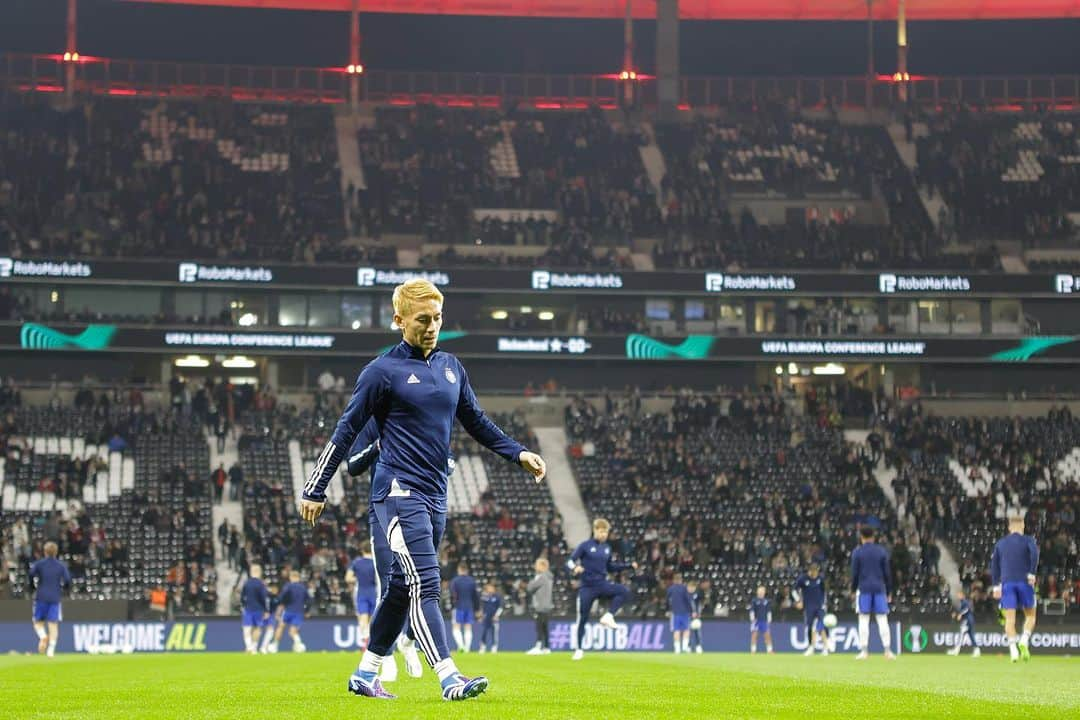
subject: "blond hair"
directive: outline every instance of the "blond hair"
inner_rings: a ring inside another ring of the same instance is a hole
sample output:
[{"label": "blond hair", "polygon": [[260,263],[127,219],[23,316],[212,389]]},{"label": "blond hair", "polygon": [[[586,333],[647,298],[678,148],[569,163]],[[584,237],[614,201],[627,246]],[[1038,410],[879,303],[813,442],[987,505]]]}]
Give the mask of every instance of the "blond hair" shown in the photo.
[{"label": "blond hair", "polygon": [[444,296],[434,284],[427,280],[418,278],[414,278],[395,287],[392,301],[395,314],[403,318],[408,317],[416,303],[427,300],[434,300],[441,304],[444,300]]},{"label": "blond hair", "polygon": [[46,556],[54,558],[58,556],[58,547],[57,543],[52,541],[47,541],[44,545],[43,549]]},{"label": "blond hair", "polygon": [[603,518],[596,518],[593,523],[593,530],[610,530],[611,524],[607,519]]}]

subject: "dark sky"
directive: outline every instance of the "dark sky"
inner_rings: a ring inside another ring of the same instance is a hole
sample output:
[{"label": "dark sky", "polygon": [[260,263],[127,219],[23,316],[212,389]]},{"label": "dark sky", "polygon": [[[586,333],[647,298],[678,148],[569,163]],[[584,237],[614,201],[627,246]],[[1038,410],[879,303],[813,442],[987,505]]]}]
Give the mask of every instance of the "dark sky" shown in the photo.
[{"label": "dark sky", "polygon": [[[86,54],[123,58],[337,67],[347,62],[347,15],[331,13],[159,6],[101,0],[80,0],[79,49]],[[378,69],[508,72],[592,73],[617,71],[622,61],[621,21],[544,20],[362,14],[363,62]],[[785,75],[860,74],[865,66],[866,27],[863,23],[819,22],[684,22],[681,27],[681,53],[684,74],[774,74]],[[1080,74],[1080,20],[911,23],[909,27],[912,72],[928,74]],[[0,0],[0,51],[53,52],[63,49],[65,0]],[[875,36],[877,69],[887,73],[895,68],[895,23],[879,23]],[[643,21],[636,24],[638,66],[647,73],[653,67],[655,24]]]}]

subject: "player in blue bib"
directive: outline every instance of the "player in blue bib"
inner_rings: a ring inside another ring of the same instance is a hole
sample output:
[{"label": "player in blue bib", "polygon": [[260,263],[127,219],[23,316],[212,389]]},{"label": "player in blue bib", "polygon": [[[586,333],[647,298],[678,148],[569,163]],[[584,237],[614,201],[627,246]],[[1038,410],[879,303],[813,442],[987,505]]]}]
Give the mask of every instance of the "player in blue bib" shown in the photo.
[{"label": "player in blue bib", "polygon": [[284,630],[288,628],[294,652],[301,653],[306,652],[306,647],[302,641],[300,632],[308,605],[311,598],[307,586],[301,582],[301,574],[293,569],[290,573],[290,581],[278,595],[277,602],[280,613],[280,619],[274,634],[274,639],[270,649],[270,653],[276,653]]},{"label": "player in blue bib", "polygon": [[358,645],[362,648],[366,647],[370,632],[370,619],[375,610],[378,600],[378,579],[370,541],[366,540],[361,543],[359,556],[353,559],[346,573],[345,579],[346,583],[352,586],[358,633],[357,637]]},{"label": "player in blue bib", "polygon": [[680,573],[674,573],[673,582],[668,588],[666,593],[673,637],[674,652],[678,654],[683,652],[690,653],[690,635],[691,617],[693,613],[693,601]]},{"label": "player in blue bib", "polygon": [[810,564],[807,573],[798,577],[795,584],[796,607],[804,610],[804,621],[806,628],[807,648],[803,655],[809,656],[813,655],[818,641],[820,638],[823,655],[829,655],[829,642],[828,631],[824,624],[827,602],[827,593],[824,579],[820,574],[820,567],[816,564]]},{"label": "player in blue bib", "polygon": [[613,616],[630,597],[630,590],[626,586],[608,581],[607,575],[632,568],[636,570],[636,563],[617,562],[612,557],[612,550],[607,541],[611,526],[605,518],[596,518],[593,523],[593,537],[578,546],[567,563],[574,575],[580,577],[581,584],[578,593],[578,613],[575,651],[571,659],[580,661],[584,656],[583,642],[585,635],[585,625],[588,620],[593,604],[599,599],[609,599],[609,609],[599,619],[599,624],[613,630],[619,627]]},{"label": "player in blue bib", "polygon": [[475,621],[475,614],[479,599],[479,595],[477,582],[469,573],[467,564],[463,562],[457,566],[457,574],[451,581],[449,586],[453,608],[452,629],[453,637],[460,652],[468,652],[472,649],[473,633],[473,625]]},{"label": "player in blue bib", "polygon": [[[994,597],[999,599],[1005,618],[1005,628],[1012,662],[1030,659],[1029,642],[1036,623],[1036,598],[1034,586],[1039,559],[1039,549],[1033,537],[1024,534],[1025,518],[1021,511],[1012,511],[1008,518],[1009,534],[997,542],[992,553],[991,570]],[[1023,633],[1018,637],[1016,626],[1016,616],[1018,608],[1024,611]]]},{"label": "player in blue bib", "polygon": [[59,634],[59,623],[62,619],[61,603],[64,589],[71,587],[71,577],[68,569],[64,563],[58,560],[58,545],[51,541],[44,544],[45,556],[32,564],[29,575],[35,589],[32,616],[33,627],[39,639],[38,652],[45,653],[49,658],[54,656]]},{"label": "player in blue bib", "polygon": [[751,654],[756,654],[758,647],[758,639],[759,635],[763,636],[766,652],[773,655],[774,651],[770,628],[772,619],[771,602],[766,596],[766,587],[762,585],[756,589],[756,596],[752,599],[750,609],[751,631]]},{"label": "player in blue bib", "polygon": [[502,597],[496,590],[496,586],[491,582],[486,582],[480,600],[480,604],[482,616],[481,625],[480,653],[489,652],[498,653],[499,619],[503,611],[503,602]]},{"label": "player in blue bib", "polygon": [[979,657],[981,652],[977,642],[974,630],[974,610],[972,604],[963,591],[957,593],[958,606],[952,617],[959,623],[959,629],[956,645],[947,653],[954,656],[960,653],[966,641],[969,641],[973,648],[972,657]]},{"label": "player in blue bib", "polygon": [[851,563],[852,588],[855,593],[858,616],[860,651],[856,659],[864,660],[869,656],[870,614],[875,615],[885,657],[889,659],[896,659],[891,647],[891,632],[888,623],[889,604],[891,600],[891,572],[888,551],[875,542],[875,530],[869,526],[863,526],[860,530],[860,545],[852,552]]},{"label": "player in blue bib", "polygon": [[696,581],[691,579],[687,583],[687,588],[691,599],[692,609],[690,631],[690,646],[696,654],[703,654],[702,631],[703,597],[702,593],[699,589]]},{"label": "player in blue bib", "polygon": [[259,642],[264,626],[269,619],[271,606],[271,598],[268,590],[262,579],[262,567],[257,564],[252,564],[249,569],[249,577],[242,587],[241,592],[242,628],[246,653],[251,654],[257,654],[259,649]]}]

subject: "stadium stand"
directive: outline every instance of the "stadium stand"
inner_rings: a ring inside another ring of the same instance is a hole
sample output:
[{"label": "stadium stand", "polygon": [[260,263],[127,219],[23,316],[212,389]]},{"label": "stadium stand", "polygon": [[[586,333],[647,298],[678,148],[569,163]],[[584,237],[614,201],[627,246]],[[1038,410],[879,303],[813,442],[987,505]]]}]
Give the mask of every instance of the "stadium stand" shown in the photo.
[{"label": "stadium stand", "polygon": [[[700,118],[691,124],[665,127],[657,133],[669,167],[663,183],[666,235],[653,251],[656,267],[696,268],[701,267],[780,267],[865,268],[918,266],[929,261],[942,268],[997,269],[998,261],[994,254],[962,255],[942,253],[911,179],[887,134],[880,128],[843,126],[834,120],[807,120],[782,108],[768,107],[722,121]],[[889,209],[889,225],[857,225],[849,212],[830,212],[826,217],[809,217],[805,222],[768,227],[757,223],[745,205],[750,197],[867,200],[880,194]]]},{"label": "stadium stand", "polygon": [[72,598],[145,600],[150,589],[166,587],[174,613],[212,613],[216,610],[214,560],[210,537],[210,495],[205,479],[209,453],[197,418],[146,406],[140,392],[113,391],[97,396],[83,391],[77,407],[62,406],[57,400],[46,406],[5,405],[1,410],[0,438],[5,457],[0,504],[6,560],[11,571],[11,592],[14,597],[29,597],[27,563],[41,556],[43,542],[58,540],[61,558],[70,565],[74,581]]},{"label": "stadium stand", "polygon": [[[118,98],[89,100],[66,113],[34,97],[9,95],[0,106],[0,158],[5,171],[0,183],[0,250],[10,255],[176,257],[260,261],[396,263],[398,245],[380,240],[387,233],[418,236],[424,243],[420,261],[447,266],[629,267],[632,239],[654,238],[653,262],[659,268],[836,268],[921,267],[930,262],[940,269],[998,269],[997,253],[983,244],[978,252],[945,253],[918,198],[914,181],[883,128],[843,126],[834,119],[808,120],[772,106],[721,121],[703,119],[655,132],[668,171],[656,187],[639,152],[651,139],[651,128],[614,122],[597,108],[568,112],[474,110],[430,106],[377,108],[373,123],[358,130],[357,146],[365,187],[344,187],[331,113],[327,108],[231,103],[217,100],[152,102]],[[1067,149],[1073,122],[1065,118],[1044,125],[1027,121],[1009,126],[1025,149],[1043,142],[1059,154],[1039,160],[1043,181],[996,181],[994,196],[1031,206],[1028,223],[1047,231],[1069,228],[1062,211],[1076,200],[1076,164]],[[1007,227],[993,218],[971,220],[983,192],[970,168],[961,187],[951,167],[971,156],[980,136],[947,125],[920,145],[922,184],[945,194],[964,228]],[[746,208],[748,197],[873,201],[888,207],[888,225],[859,223],[844,209],[781,224],[758,222]],[[367,239],[346,241],[346,211],[353,236]]]},{"label": "stadium stand", "polygon": [[1003,535],[1007,508],[1023,508],[1027,511],[1028,530],[1040,543],[1039,595],[1044,598],[1076,598],[1080,587],[1080,563],[1076,527],[1080,511],[1080,477],[1077,460],[1080,455],[1080,424],[1064,406],[1042,417],[1022,418],[996,417],[939,417],[923,412],[917,404],[900,409],[889,421],[894,461],[900,471],[894,483],[897,494],[924,534],[948,541],[961,561],[961,579],[981,609],[991,610],[996,606],[990,595],[989,559],[995,540]]},{"label": "stadium stand", "polygon": [[330,112],[324,108],[243,105],[217,101],[155,103],[120,99],[87,101],[66,112],[33,97],[10,96],[0,108],[0,166],[5,168],[0,195],[0,246],[10,255],[165,257],[300,261],[363,258],[361,250],[341,245],[344,217]]},{"label": "stadium stand", "polygon": [[581,399],[568,408],[566,421],[573,464],[586,505],[593,516],[606,516],[615,524],[616,546],[647,569],[634,579],[637,603],[631,612],[655,616],[664,612],[663,589],[674,571],[702,581],[708,614],[726,615],[742,611],[758,584],[767,585],[778,609],[792,607],[791,587],[798,572],[812,562],[821,563],[831,591],[830,607],[847,610],[847,560],[861,523],[879,527],[897,559],[898,605],[918,611],[941,612],[949,600],[935,568],[917,568],[901,559],[913,549],[879,487],[870,476],[871,465],[862,449],[845,442],[835,413],[799,418],[776,396],[735,396],[731,400],[686,392],[677,397],[669,413],[643,413],[639,396],[608,397],[602,410]]},{"label": "stadium stand", "polygon": [[[571,113],[529,114],[513,112],[454,110],[423,106],[412,109],[378,109],[375,126],[359,130],[358,142],[367,188],[356,193],[353,211],[359,225],[375,235],[384,229],[400,232],[422,233],[430,243],[472,243],[472,211],[476,208],[505,208],[521,210],[558,210],[568,227],[592,233],[601,229],[620,231],[624,237],[647,229],[658,213],[637,148],[642,139],[636,134],[613,127],[598,109]],[[545,232],[530,233],[526,240],[544,242]]]},{"label": "stadium stand", "polygon": [[1028,240],[1070,235],[1074,228],[1067,215],[1080,211],[1080,149],[1076,146],[1080,132],[1080,117],[1071,114],[1043,113],[1006,114],[983,112],[961,105],[929,117],[930,134],[918,141],[918,183],[932,194],[941,194],[951,212],[946,222],[961,239],[1011,238]]}]

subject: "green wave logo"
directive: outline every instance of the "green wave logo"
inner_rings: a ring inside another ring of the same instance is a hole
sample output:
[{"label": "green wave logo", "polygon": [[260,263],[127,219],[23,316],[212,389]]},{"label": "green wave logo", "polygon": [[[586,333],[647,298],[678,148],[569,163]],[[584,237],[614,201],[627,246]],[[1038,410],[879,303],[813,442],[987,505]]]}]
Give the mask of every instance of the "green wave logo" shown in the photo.
[{"label": "green wave logo", "polygon": [[54,350],[70,348],[75,348],[85,350],[100,350],[108,348],[117,328],[113,325],[90,325],[83,331],[77,335],[69,335],[49,327],[34,323],[26,323],[21,328],[20,337],[21,347],[25,349],[40,350]]},{"label": "green wave logo", "polygon": [[[465,336],[469,333],[465,331],[446,331],[439,334],[439,344],[440,346],[445,343]],[[375,354],[380,354],[384,353],[397,345],[396,343],[378,349]]]},{"label": "green wave logo", "polygon": [[992,354],[988,359],[998,362],[1027,362],[1032,356],[1040,354],[1053,347],[1074,342],[1079,338],[1075,336],[1045,336],[1024,338],[1018,346]]},{"label": "green wave logo", "polygon": [[646,359],[650,360],[679,358],[684,359],[703,359],[707,357],[716,338],[708,335],[691,335],[678,345],[671,345],[647,336],[639,334],[631,334],[626,337],[626,357],[630,359]]}]

